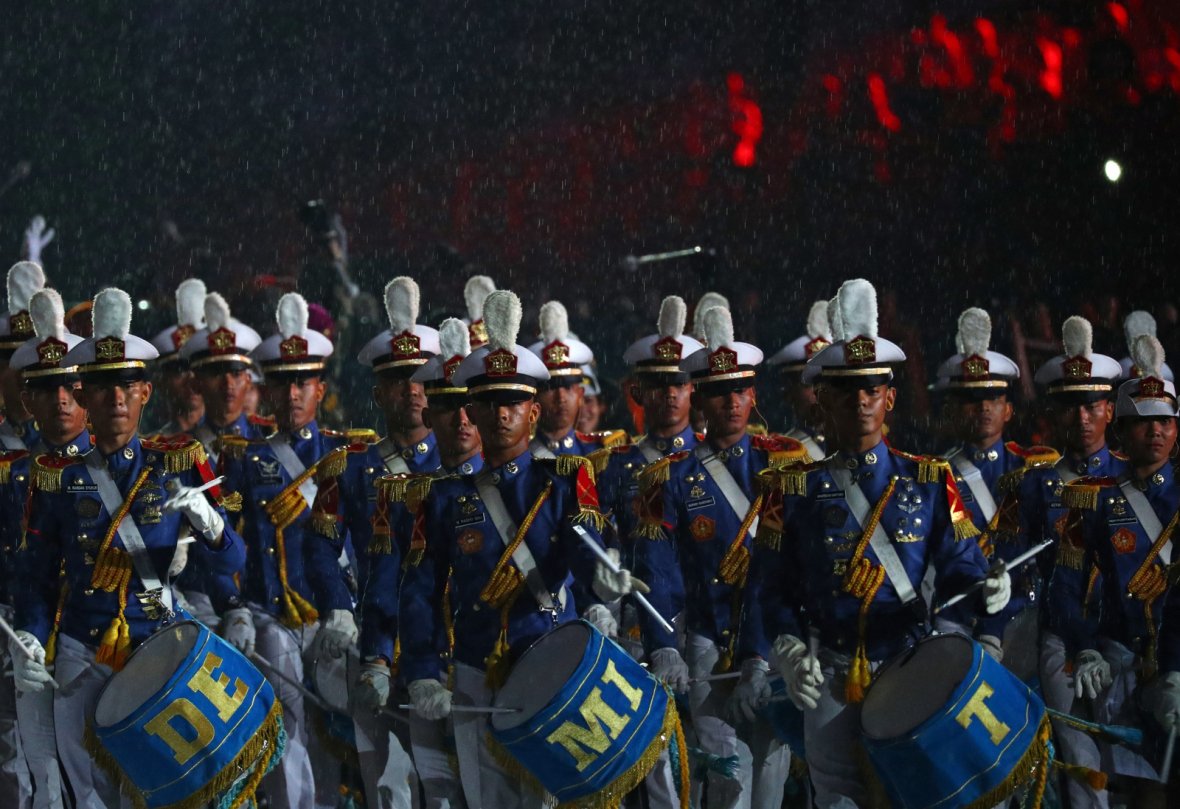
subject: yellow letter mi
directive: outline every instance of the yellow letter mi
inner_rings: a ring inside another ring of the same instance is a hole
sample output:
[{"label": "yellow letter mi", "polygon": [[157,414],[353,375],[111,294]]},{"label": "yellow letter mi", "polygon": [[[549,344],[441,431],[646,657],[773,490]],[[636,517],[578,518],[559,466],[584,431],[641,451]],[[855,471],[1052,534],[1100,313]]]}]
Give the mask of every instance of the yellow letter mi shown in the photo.
[{"label": "yellow letter mi", "polygon": [[[596,686],[578,709],[585,726],[567,720],[545,739],[551,744],[560,744],[575,760],[576,768],[580,773],[596,760],[597,756],[606,751],[611,741],[618,737],[630,720],[630,716],[617,713],[603,701],[600,687]],[[629,683],[618,673],[613,661],[609,661],[600,681],[602,685],[614,685],[628,702],[631,710],[637,709],[642,699],[642,691]]]},{"label": "yellow letter mi", "polygon": [[968,728],[973,718],[978,718],[989,733],[991,742],[995,745],[999,745],[1009,732],[1010,728],[1007,724],[999,720],[991,710],[985,705],[985,700],[994,693],[994,688],[983,681],[980,686],[956,716],[957,722],[964,728]]}]

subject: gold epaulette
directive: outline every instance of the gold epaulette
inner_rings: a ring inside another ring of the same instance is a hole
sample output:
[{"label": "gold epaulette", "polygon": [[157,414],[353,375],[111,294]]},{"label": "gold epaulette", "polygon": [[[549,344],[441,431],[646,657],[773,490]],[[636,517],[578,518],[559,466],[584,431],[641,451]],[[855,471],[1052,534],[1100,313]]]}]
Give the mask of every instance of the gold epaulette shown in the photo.
[{"label": "gold epaulette", "polygon": [[245,457],[246,448],[250,445],[251,440],[237,435],[227,435],[220,437],[221,447],[221,456],[239,460]]},{"label": "gold epaulette", "polygon": [[618,447],[604,447],[594,451],[586,457],[593,468],[596,474],[600,474],[607,468],[611,456],[617,451],[629,449],[626,445]]},{"label": "gold epaulette", "polygon": [[440,479],[433,474],[419,474],[411,477],[408,482],[405,497],[406,506],[412,512],[417,513],[428,496],[435,481]]},{"label": "gold epaulette", "polygon": [[11,478],[11,467],[13,463],[29,455],[29,451],[21,449],[0,453],[0,484],[6,484],[10,482]]},{"label": "gold epaulette", "polygon": [[997,481],[997,492],[1002,495],[1012,494],[1018,490],[1024,477],[1028,471],[1038,468],[1043,468],[1053,465],[1049,463],[1034,462],[1036,463],[1028,463],[1024,466],[1003,474]]},{"label": "gold epaulette", "polygon": [[566,454],[550,458],[534,458],[534,461],[544,464],[553,464],[558,475],[565,477],[575,475],[581,470],[585,470],[590,477],[591,481],[595,481],[594,466],[588,458],[580,455]]},{"label": "gold epaulette", "polygon": [[316,481],[321,482],[338,477],[346,471],[350,447],[346,445],[332,450],[323,456],[314,464]]},{"label": "gold epaulette", "polygon": [[758,473],[757,482],[760,489],[765,493],[776,491],[784,494],[802,496],[806,495],[808,473],[819,469],[823,466],[818,463],[796,465],[784,468],[769,467]]},{"label": "gold epaulette", "polygon": [[810,457],[806,448],[800,441],[785,435],[774,434],[772,435],[756,435],[751,440],[751,447],[768,452],[768,466],[775,468],[780,468],[809,461]]},{"label": "gold epaulette", "polygon": [[246,417],[249,424],[261,427],[267,427],[272,429],[277,429],[277,425],[274,417],[253,414]]},{"label": "gold epaulette", "polygon": [[769,434],[769,431],[766,425],[758,423],[747,423],[746,433],[752,436],[765,436]]},{"label": "gold epaulette", "polygon": [[345,435],[350,442],[355,443],[371,444],[376,443],[379,439],[377,434],[374,430],[365,428],[355,428],[346,430]]},{"label": "gold epaulette", "polygon": [[325,437],[336,438],[344,437],[344,433],[338,430],[323,427],[319,427],[320,434]]},{"label": "gold epaulette", "polygon": [[631,436],[624,430],[614,430],[597,432],[592,435],[600,439],[604,447],[611,448],[621,446],[625,446],[631,443]]},{"label": "gold epaulette", "polygon": [[671,464],[687,458],[692,452],[686,450],[663,457],[644,466],[637,475],[640,490],[645,492],[661,486],[669,480],[671,475]]},{"label": "gold epaulette", "polygon": [[34,459],[31,466],[30,480],[32,487],[45,492],[56,493],[61,491],[61,483],[63,471],[70,466],[83,462],[80,457],[64,457],[55,455],[43,454]]},{"label": "gold epaulette", "polygon": [[1085,476],[1072,481],[1064,486],[1061,495],[1061,501],[1064,506],[1078,509],[1093,510],[1097,509],[1100,492],[1104,488],[1117,485],[1117,479],[1109,477]]},{"label": "gold epaulette", "polygon": [[140,441],[145,451],[158,452],[164,456],[164,471],[168,473],[178,473],[188,471],[196,465],[207,461],[207,455],[203,445],[197,440],[186,435],[175,439],[153,440]]},{"label": "gold epaulette", "polygon": [[1005,443],[1005,449],[1024,460],[1026,465],[1042,464],[1054,464],[1061,458],[1060,453],[1051,447],[1040,445],[1035,445],[1027,447],[1023,447],[1013,441]]},{"label": "gold epaulette", "polygon": [[400,473],[398,474],[387,474],[377,479],[375,486],[379,499],[389,502],[405,503],[407,491],[412,474]]},{"label": "gold epaulette", "polygon": [[918,463],[918,473],[917,478],[919,483],[935,483],[942,482],[947,474],[951,474],[951,468],[949,463],[943,459],[932,456],[920,455],[909,453],[890,447],[889,451],[894,455]]}]

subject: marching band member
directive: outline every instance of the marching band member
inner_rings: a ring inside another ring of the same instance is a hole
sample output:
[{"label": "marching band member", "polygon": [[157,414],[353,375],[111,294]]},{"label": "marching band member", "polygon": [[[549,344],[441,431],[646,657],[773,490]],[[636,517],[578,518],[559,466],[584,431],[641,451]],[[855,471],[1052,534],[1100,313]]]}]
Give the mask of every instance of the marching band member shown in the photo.
[{"label": "marching band member", "polygon": [[805,334],[790,342],[767,360],[767,365],[779,367],[784,390],[784,398],[794,417],[795,425],[786,435],[804,445],[811,460],[819,460],[825,456],[823,415],[817,401],[814,384],[810,380],[805,382],[801,375],[809,359],[832,342],[832,336],[828,318],[828,302],[823,300],[814,302],[808,314]]},{"label": "marching band member", "polygon": [[27,449],[38,439],[36,421],[24,405],[21,395],[21,378],[19,372],[10,366],[9,361],[14,351],[34,336],[33,326],[28,310],[32,295],[45,286],[45,275],[39,265],[29,261],[22,261],[12,266],[7,275],[8,312],[0,316],[0,393],[2,397],[3,420],[0,420],[0,449],[7,450]]},{"label": "marching band member", "polygon": [[[376,502],[376,482],[384,475],[435,471],[440,452],[434,433],[424,421],[425,396],[422,383],[412,376],[439,352],[439,334],[434,328],[417,324],[420,292],[417,283],[405,276],[390,280],[384,291],[390,328],[373,338],[361,351],[359,361],[374,369],[373,398],[385,418],[387,437],[375,443],[362,443],[349,453],[343,469],[331,468],[317,478],[319,492],[313,509],[309,541],[304,544],[305,563],[319,613],[327,616],[317,639],[320,652],[336,658],[352,648],[359,636],[351,591],[339,574],[337,562],[348,540],[358,564],[356,603],[364,601],[374,553],[372,520]],[[367,796],[388,795],[395,806],[409,806],[413,766],[397,738],[391,736],[389,723],[376,717],[371,706],[360,704],[353,716],[362,777]],[[397,603],[397,578],[378,597],[387,602]],[[393,756],[393,766],[383,790],[378,785]]]},{"label": "marching band member", "polygon": [[240,571],[244,561],[243,543],[227,525],[224,509],[214,503],[220,492],[216,487],[202,494],[193,490],[213,478],[200,444],[196,441],[150,442],[137,437],[140,416],[152,392],[145,365],[158,355],[152,344],[130,334],[131,299],[119,289],[105,289],[94,300],[94,336],[78,343],[60,359],[61,366],[78,366],[82,385],[73,395],[89,414],[96,448],[83,455],[41,455],[33,463],[27,525],[18,566],[27,573],[16,601],[16,625],[23,644],[34,652],[34,660],[15,655],[17,688],[30,692],[44,691],[51,678],[45,662],[56,654],[55,673],[60,688],[53,696],[58,749],[69,784],[80,806],[110,806],[119,803],[110,779],[100,771],[84,745],[84,729],[103,683],[124,664],[131,651],[172,617],[174,594],[170,583],[185,555],[177,552],[178,536],[190,532],[198,538],[193,552],[215,575],[228,579]]},{"label": "marching band member", "polygon": [[528,347],[543,362],[550,375],[542,383],[536,398],[541,410],[536,433],[530,445],[532,456],[543,459],[569,454],[585,457],[596,450],[629,442],[626,431],[617,430],[594,433],[579,433],[575,427],[584,396],[582,366],[593,362],[593,353],[587,345],[570,334],[567,310],[559,301],[549,301],[540,308],[541,339]]},{"label": "marching band member", "polygon": [[[91,450],[90,434],[86,428],[87,413],[76,401],[73,394],[79,383],[78,368],[60,364],[63,356],[83,339],[67,332],[64,325],[64,306],[57,290],[43,289],[33,294],[29,304],[29,313],[36,336],[14,351],[9,365],[20,372],[25,388],[22,395],[26,406],[40,427],[40,436],[29,451],[17,450],[0,454],[0,478],[5,484],[0,490],[0,538],[5,550],[6,588],[8,592],[35,572],[22,569],[28,554],[13,555],[21,540],[21,527],[28,495],[31,465],[35,457],[44,454],[60,457],[76,457]],[[63,790],[53,720],[53,693],[47,689],[39,692],[25,691],[17,693],[16,709],[21,745],[32,780],[32,805],[36,808],[63,806]]]},{"label": "marching band member", "polygon": [[[774,738],[767,723],[756,719],[756,712],[769,697],[767,648],[756,609],[742,613],[751,542],[761,498],[756,495],[756,476],[765,469],[804,461],[807,452],[799,442],[783,437],[751,437],[746,430],[756,400],[754,387],[755,367],[763,360],[760,348],[735,340],[729,309],[717,305],[704,314],[706,344],[679,363],[693,383],[692,404],[704,414],[707,428],[705,441],[647,465],[640,474],[640,503],[635,552],[637,575],[652,582],[651,602],[669,620],[685,605],[687,649],[682,657],[675,638],[645,613],[639,617],[647,640],[652,673],[680,692],[688,692],[693,724],[702,750],[720,757],[738,756],[740,770],[736,780],[709,772],[709,805],[779,807],[790,762],[790,751]],[[740,665],[742,680],[732,692],[702,679],[726,671]]]},{"label": "marching band member", "polygon": [[156,366],[159,385],[170,420],[156,431],[164,436],[190,432],[201,421],[204,411],[204,402],[193,382],[193,374],[181,351],[187,341],[205,325],[203,308],[206,295],[206,286],[202,280],[189,278],[181,282],[175,292],[177,322],[158,333],[151,341],[159,354]]},{"label": "marching band member", "polygon": [[[1157,324],[1155,319],[1148,311],[1136,310],[1129,313],[1124,320],[1123,327],[1128,352],[1127,356],[1120,360],[1121,373],[1120,378],[1125,380],[1138,377],[1142,374],[1132,358],[1138,338],[1145,335],[1153,337],[1157,337]],[[1175,381],[1172,370],[1165,361],[1161,368],[1161,378],[1167,381]]]},{"label": "marching band member", "polygon": [[[332,452],[350,443],[346,436],[319,428],[316,413],[325,393],[323,372],[334,345],[322,334],[308,327],[308,303],[295,292],[282,296],[277,307],[278,333],[265,339],[250,356],[261,365],[265,378],[265,394],[276,420],[277,431],[264,439],[227,435],[222,438],[221,469],[241,497],[243,533],[247,546],[246,568],[238,586],[211,594],[215,602],[223,600],[221,635],[249,657],[257,652],[273,669],[262,666],[283,706],[288,742],[286,753],[276,768],[263,779],[262,786],[275,808],[307,807],[335,800],[338,783],[315,784],[307,742],[308,730],[302,694],[278,674],[300,682],[304,677],[303,655],[311,646],[320,625],[303,556],[316,489],[315,478],[329,464],[343,465],[346,454]],[[334,560],[332,573],[343,575]]]},{"label": "marching band member", "polygon": [[817,807],[867,806],[868,790],[857,757],[860,704],[875,668],[929,631],[925,605],[917,593],[929,565],[934,567],[936,592],[949,596],[986,577],[985,600],[987,611],[998,611],[1007,603],[1011,584],[1006,572],[990,576],[974,536],[978,533],[960,499],[948,465],[938,459],[904,453],[889,446],[882,435],[886,413],[894,408],[893,368],[906,360],[901,348],[878,335],[875,289],[865,280],[846,281],[837,295],[839,323],[832,333],[844,335],[809,361],[818,370],[819,400],[836,432],[829,437],[838,450],[822,462],[765,473],[766,493],[759,515],[758,547],[753,567],[761,578],[760,599],[767,638],[773,637],[772,661],[784,678],[790,699],[804,712],[804,738]]},{"label": "marching band member", "polygon": [[[404,495],[417,503],[402,585],[399,614],[400,664],[416,712],[427,720],[450,716],[452,703],[489,706],[513,659],[546,631],[602,604],[575,604],[570,586],[576,581],[597,599],[612,601],[641,586],[626,570],[612,574],[584,544],[573,527],[579,526],[600,544],[603,524],[589,462],[579,457],[535,458],[529,449],[530,433],[540,415],[535,396],[541,383],[550,377],[547,367],[534,353],[516,344],[521,314],[520,302],[512,292],[498,291],[488,296],[483,311],[489,342],[462,361],[452,380],[469,391],[468,413],[482,437],[485,466],[479,473],[435,480],[420,476]],[[466,713],[452,716],[462,786],[469,806],[541,806],[544,799],[496,761],[486,741],[487,717]],[[447,637],[453,631],[451,676],[444,669]]]}]

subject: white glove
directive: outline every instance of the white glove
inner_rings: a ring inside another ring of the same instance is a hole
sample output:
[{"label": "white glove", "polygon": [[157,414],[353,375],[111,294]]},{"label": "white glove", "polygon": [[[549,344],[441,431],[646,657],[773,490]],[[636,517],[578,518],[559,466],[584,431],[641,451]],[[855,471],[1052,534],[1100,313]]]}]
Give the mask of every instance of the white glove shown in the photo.
[{"label": "white glove", "polygon": [[353,614],[347,610],[334,609],[329,611],[326,619],[322,622],[317,634],[317,640],[321,652],[332,658],[338,658],[342,655],[357,641],[359,634]]},{"label": "white glove", "polygon": [[1075,661],[1074,674],[1075,694],[1080,699],[1084,694],[1091,699],[1097,698],[1099,691],[1111,685],[1113,681],[1111,667],[1099,651],[1087,649],[1079,653]]},{"label": "white glove", "polygon": [[46,220],[38,214],[31,221],[25,232],[25,242],[27,258],[30,262],[40,263],[40,256],[42,249],[50,243],[56,235],[53,228],[46,230]]},{"label": "white glove", "polygon": [[988,614],[995,614],[1006,608],[1011,596],[1011,579],[1009,574],[1005,569],[991,574],[985,579],[984,592],[985,607]]},{"label": "white glove", "polygon": [[359,706],[374,711],[384,707],[388,701],[391,682],[391,674],[389,666],[379,661],[363,663],[357,680],[355,698]]},{"label": "white glove", "polygon": [[602,604],[593,604],[583,613],[583,618],[592,624],[604,635],[609,638],[616,638],[618,633],[618,624],[609,608]]},{"label": "white glove", "polygon": [[775,641],[772,648],[772,657],[784,679],[789,697],[794,705],[801,710],[814,709],[818,706],[820,695],[819,686],[823,684],[824,679],[818,658],[808,652],[806,644],[798,638],[790,635],[781,635]]},{"label": "white glove", "polygon": [[761,658],[750,658],[742,662],[741,671],[741,679],[731,695],[728,708],[731,716],[737,720],[755,721],[760,710],[765,707],[772,694],[767,675],[770,669],[768,662]]},{"label": "white glove", "polygon": [[199,535],[200,534],[208,543],[215,543],[222,535],[224,528],[224,520],[211,503],[204,492],[197,491],[195,487],[177,486],[163,507],[165,513],[181,512]]},{"label": "white glove", "polygon": [[978,639],[978,641],[986,653],[992,657],[997,662],[1002,662],[1003,658],[1003,651],[1001,639],[993,635],[981,635]]},{"label": "white glove", "polygon": [[[618,573],[614,573],[601,559],[596,565],[592,587],[595,593],[602,601],[610,602],[634,591],[642,593],[650,593],[650,588],[641,581],[632,577],[630,571],[624,568],[620,569]],[[607,553],[617,565],[620,559],[618,549],[607,549]]]},{"label": "white glove", "polygon": [[249,608],[240,607],[226,611],[221,621],[221,633],[224,639],[248,657],[255,652],[256,629]]},{"label": "white glove", "polygon": [[683,693],[688,691],[690,678],[688,667],[681,655],[676,649],[668,647],[655,650],[650,656],[650,670],[653,676],[665,683],[675,692]]},{"label": "white glove", "polygon": [[1155,716],[1160,725],[1169,732],[1180,723],[1180,672],[1169,672],[1164,676],[1163,681],[1157,693],[1155,708]]},{"label": "white glove", "polygon": [[21,641],[20,646],[33,652],[32,660],[14,641],[10,641],[10,654],[13,660],[14,677],[17,690],[24,693],[41,693],[53,679],[45,665],[45,652],[40,642],[33,634],[23,630],[17,630],[16,635]]},{"label": "white glove", "polygon": [[409,694],[415,711],[421,718],[429,720],[440,720],[450,715],[452,708],[452,693],[438,681],[433,679],[424,679],[411,682],[408,687]]}]

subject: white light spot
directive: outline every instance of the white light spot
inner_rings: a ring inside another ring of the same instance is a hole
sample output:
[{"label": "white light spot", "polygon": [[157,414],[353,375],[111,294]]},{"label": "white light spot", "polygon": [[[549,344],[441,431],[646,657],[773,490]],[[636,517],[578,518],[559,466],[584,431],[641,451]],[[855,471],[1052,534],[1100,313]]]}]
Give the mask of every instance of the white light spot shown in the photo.
[{"label": "white light spot", "polygon": [[1122,167],[1115,159],[1108,159],[1104,165],[1104,173],[1109,182],[1118,182],[1122,174]]},{"label": "white light spot", "polygon": [[147,311],[150,307],[150,302],[146,299],[140,299],[137,304],[137,308],[142,311]]}]

